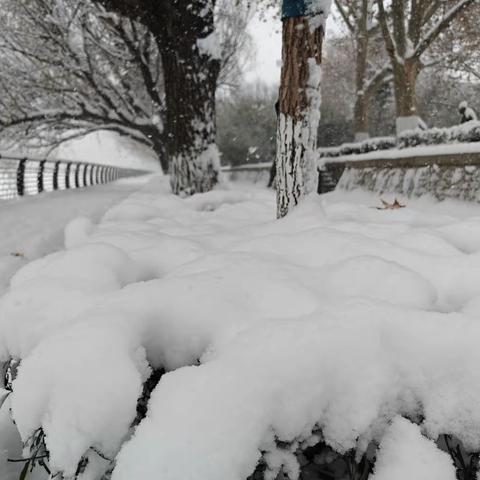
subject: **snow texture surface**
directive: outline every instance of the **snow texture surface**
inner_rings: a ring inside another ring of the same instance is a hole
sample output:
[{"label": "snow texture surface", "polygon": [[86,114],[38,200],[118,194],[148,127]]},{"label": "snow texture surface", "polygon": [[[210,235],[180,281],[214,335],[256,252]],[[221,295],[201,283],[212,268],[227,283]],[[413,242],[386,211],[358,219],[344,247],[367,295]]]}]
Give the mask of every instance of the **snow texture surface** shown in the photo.
[{"label": "snow texture surface", "polygon": [[[10,399],[15,422],[24,441],[41,426],[45,431],[52,469],[72,478],[82,457],[90,460],[81,480],[98,480],[116,456],[113,480],[156,478],[167,480],[243,480],[253,472],[262,455],[272,473],[282,468],[295,480],[299,467],[293,454],[277,444],[298,445],[312,440],[320,428],[325,442],[341,454],[355,448],[360,454],[373,442],[381,445],[374,480],[419,479],[454,480],[452,462],[431,442],[444,432],[456,436],[468,450],[480,451],[480,349],[480,207],[447,201],[411,200],[403,210],[376,210],[378,196],[343,192],[310,197],[282,221],[274,221],[274,193],[259,188],[218,190],[183,200],[168,193],[168,179],[158,177],[109,210],[100,221],[75,220],[66,228],[66,248],[33,262],[17,272],[0,303],[0,361],[16,358],[23,360]],[[152,394],[146,418],[133,430],[137,401],[152,368],[167,370]],[[419,427],[402,418],[422,418]]]}]

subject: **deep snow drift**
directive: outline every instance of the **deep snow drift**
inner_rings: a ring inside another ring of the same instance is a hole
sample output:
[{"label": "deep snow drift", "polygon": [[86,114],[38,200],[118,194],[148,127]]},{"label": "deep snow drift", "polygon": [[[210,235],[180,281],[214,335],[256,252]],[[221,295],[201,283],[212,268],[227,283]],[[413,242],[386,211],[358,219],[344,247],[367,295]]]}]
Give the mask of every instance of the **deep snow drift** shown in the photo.
[{"label": "deep snow drift", "polygon": [[[251,474],[262,456],[271,479],[282,469],[294,480],[299,472],[295,452],[299,445],[316,443],[320,430],[325,442],[341,453],[355,448],[361,454],[373,440],[380,446],[374,480],[417,478],[456,479],[451,459],[431,442],[441,433],[454,434],[469,450],[480,451],[480,348],[480,207],[458,203],[435,204],[426,199],[408,202],[406,209],[381,211],[371,207],[381,203],[374,195],[336,193],[309,198],[287,218],[274,222],[274,194],[258,188],[222,190],[184,200],[168,194],[168,179],[154,178],[148,185],[108,211],[98,224],[80,218],[70,223],[65,232],[66,249],[26,265],[12,279],[10,291],[0,300],[0,360],[22,359],[11,400],[13,416],[24,441],[43,427],[52,469],[72,478],[82,457],[90,460],[81,479],[98,479],[110,466],[109,459],[117,458],[112,480],[159,478],[163,480],[242,480]],[[133,432],[137,401],[152,368],[168,370],[152,393],[147,416]],[[418,420],[419,427],[402,417]]]}]

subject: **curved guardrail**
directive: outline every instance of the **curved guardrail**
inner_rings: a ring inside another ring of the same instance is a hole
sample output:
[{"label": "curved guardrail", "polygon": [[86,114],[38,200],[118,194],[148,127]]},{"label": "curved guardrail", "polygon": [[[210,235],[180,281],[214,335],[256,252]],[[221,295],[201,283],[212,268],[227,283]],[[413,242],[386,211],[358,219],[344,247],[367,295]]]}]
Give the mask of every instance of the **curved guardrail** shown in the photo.
[{"label": "curved guardrail", "polygon": [[59,190],[73,189],[108,183],[123,178],[143,175],[149,173],[141,170],[121,168],[114,166],[66,160],[59,160],[35,159],[23,157],[4,156],[0,154],[0,199],[12,199],[28,195],[34,195],[44,192]]}]

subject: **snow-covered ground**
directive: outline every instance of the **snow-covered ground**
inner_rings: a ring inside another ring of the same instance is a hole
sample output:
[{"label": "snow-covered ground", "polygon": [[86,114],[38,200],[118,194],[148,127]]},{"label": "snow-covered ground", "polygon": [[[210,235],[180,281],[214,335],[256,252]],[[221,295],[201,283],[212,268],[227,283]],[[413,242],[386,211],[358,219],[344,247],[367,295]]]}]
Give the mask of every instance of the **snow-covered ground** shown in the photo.
[{"label": "snow-covered ground", "polygon": [[[118,458],[112,480],[157,479],[168,480],[242,480],[252,473],[262,455],[272,480],[281,467],[294,480],[299,468],[294,454],[299,446],[319,442],[318,432],[339,453],[355,448],[361,454],[373,440],[380,443],[374,480],[431,478],[455,480],[451,459],[431,442],[441,433],[452,433],[470,450],[480,451],[480,322],[480,206],[451,202],[436,203],[430,199],[408,200],[405,209],[377,211],[380,199],[370,194],[341,192],[309,198],[284,220],[274,221],[274,194],[262,188],[237,186],[183,200],[168,194],[167,179],[154,178],[146,186],[110,209],[101,220],[74,219],[65,230],[65,249],[28,264],[14,275],[10,290],[0,301],[0,360],[23,359],[10,401],[14,418],[24,440],[41,427],[45,433],[51,468],[72,478],[82,457],[90,460],[81,479],[99,479],[111,459]],[[155,367],[168,370],[152,394],[147,417],[131,432],[142,385]],[[16,443],[11,434],[5,442]]]},{"label": "snow-covered ground", "polygon": [[132,179],[125,179],[111,184],[93,187],[85,189],[53,192],[9,201],[0,200],[0,296],[4,291],[13,273],[28,262],[64,247],[64,229],[67,223],[74,218],[83,216],[97,220],[111,207],[134,192],[147,181],[148,177],[139,177]]}]

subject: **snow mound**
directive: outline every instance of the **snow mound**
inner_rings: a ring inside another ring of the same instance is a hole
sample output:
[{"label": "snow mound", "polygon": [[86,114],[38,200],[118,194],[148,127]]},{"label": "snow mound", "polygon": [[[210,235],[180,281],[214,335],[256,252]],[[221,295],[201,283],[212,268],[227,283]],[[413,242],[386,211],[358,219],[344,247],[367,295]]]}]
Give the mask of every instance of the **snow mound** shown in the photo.
[{"label": "snow mound", "polygon": [[419,427],[405,419],[396,418],[382,441],[376,464],[375,472],[370,480],[456,480],[456,473],[451,458],[445,453],[439,450],[433,442],[422,435]]},{"label": "snow mound", "polygon": [[91,244],[82,246],[63,252],[55,253],[30,263],[20,270],[11,280],[11,289],[17,289],[26,284],[37,281],[42,282],[46,280],[58,280],[76,289],[87,291],[105,291],[116,290],[127,284],[141,280],[141,272],[123,250],[107,244]]},{"label": "snow mound", "polygon": [[[12,408],[15,412],[16,424],[23,439],[29,438],[41,424],[47,433],[46,445],[51,455],[51,467],[56,471],[63,471],[67,477],[74,477],[79,459],[92,449],[98,450],[103,457],[112,458],[129,432],[129,428],[135,417],[135,407],[148,371],[143,352],[130,350],[126,337],[115,330],[92,325],[75,325],[70,330],[52,336],[39,344],[23,362],[14,385],[15,394],[12,401]],[[122,401],[111,402],[116,398]]]},{"label": "snow mound", "polygon": [[84,243],[88,237],[93,231],[94,227],[93,222],[88,218],[83,217],[79,217],[66,224],[64,235],[65,239],[64,243],[66,249],[72,248],[80,245]]},{"label": "snow mound", "polygon": [[[85,469],[78,480],[98,480],[113,467],[112,480],[130,480],[139,478],[244,480],[263,462],[269,479],[281,471],[292,480],[297,480],[302,464],[297,451],[320,440],[340,454],[354,451],[361,457],[371,445],[381,445],[374,479],[415,478],[405,460],[412,457],[416,476],[454,479],[451,461],[431,443],[441,434],[453,434],[468,451],[480,451],[480,357],[479,342],[480,252],[461,248],[454,229],[476,221],[477,209],[458,216],[443,214],[437,205],[411,202],[402,213],[372,210],[377,198],[343,193],[311,198],[280,222],[273,220],[275,210],[272,192],[255,189],[245,192],[219,190],[184,201],[167,193],[168,179],[157,179],[111,209],[97,225],[78,218],[65,231],[66,249],[24,266],[12,279],[10,291],[0,299],[0,361],[22,360],[11,397],[12,413],[23,441],[42,430],[52,473],[61,472],[70,480],[81,464]],[[166,372],[152,389],[147,415],[139,414],[138,403],[151,372]],[[418,419],[418,427],[400,417]]]},{"label": "snow mound", "polygon": [[350,258],[329,266],[327,270],[327,277],[325,283],[325,293],[349,296],[364,296],[381,300],[409,308],[426,309],[433,308],[437,300],[436,291],[430,282],[417,273],[394,262],[389,262],[377,257],[368,256]]}]

